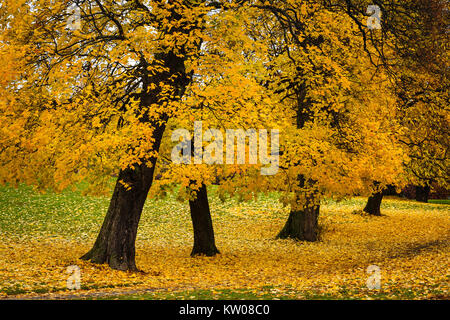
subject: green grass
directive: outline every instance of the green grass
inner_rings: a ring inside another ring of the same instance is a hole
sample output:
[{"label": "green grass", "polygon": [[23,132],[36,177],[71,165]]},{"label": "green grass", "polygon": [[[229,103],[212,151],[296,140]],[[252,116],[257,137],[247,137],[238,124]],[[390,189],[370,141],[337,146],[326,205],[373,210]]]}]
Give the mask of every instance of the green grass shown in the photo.
[{"label": "green grass", "polygon": [[[65,191],[58,194],[53,192],[37,193],[29,186],[22,185],[16,189],[6,186],[0,186],[0,233],[8,238],[53,237],[85,241],[96,236],[103,220],[109,204],[109,197],[85,196],[79,191]],[[152,237],[152,232],[155,227],[162,228],[166,225],[183,228],[190,224],[189,207],[187,201],[178,201],[175,194],[168,194],[167,198],[159,199],[149,198],[145,204],[139,228],[138,238],[144,240]],[[227,198],[225,202],[220,199],[215,191],[217,187],[211,186],[208,196],[214,221],[227,221],[227,219],[239,219],[240,217],[227,210],[240,204],[237,198]],[[269,212],[263,212],[266,218],[268,213],[273,219],[287,216],[287,209],[280,204],[276,193],[269,194],[260,194],[258,198],[241,204],[247,208],[262,209],[270,208]],[[450,204],[450,200],[430,200],[430,204],[404,200],[393,204],[388,201],[383,201],[381,209],[398,209],[421,210],[433,204],[433,210],[449,210],[441,204]],[[366,199],[359,197],[337,202],[333,200],[322,200],[322,207],[331,206],[337,204],[343,209],[353,208],[360,209],[364,207]]]},{"label": "green grass", "polygon": [[297,297],[293,294],[285,294],[281,295],[277,292],[272,292],[269,290],[263,290],[257,292],[253,290],[241,289],[229,290],[231,289],[224,289],[222,290],[190,290],[175,292],[171,292],[163,291],[129,295],[109,296],[101,298],[99,299],[107,300],[111,300],[115,299],[120,300],[243,300],[241,299],[252,300],[295,299]]},{"label": "green grass", "polygon": [[109,200],[104,197],[85,197],[80,192],[68,191],[58,194],[51,192],[42,194],[36,193],[29,186],[21,186],[16,189],[3,186],[0,189],[0,232],[10,238],[43,236],[50,237],[86,238],[98,231],[98,226],[102,222]]},{"label": "green grass", "polygon": [[428,203],[437,204],[446,204],[450,205],[450,199],[432,199],[428,201],[430,202]]},{"label": "green grass", "polygon": [[272,287],[266,287],[259,290],[237,289],[232,290],[228,289],[214,290],[189,290],[173,292],[162,291],[134,294],[130,294],[114,296],[107,296],[96,298],[99,300],[285,300],[308,299],[319,300],[323,299],[327,300],[332,299],[342,299],[342,297],[310,292],[306,292],[286,291],[285,289],[282,291]]},{"label": "green grass", "polygon": [[[76,240],[87,240],[96,236],[106,213],[110,200],[108,196],[85,196],[79,191],[65,191],[61,193],[55,193],[51,191],[44,193],[37,193],[30,186],[22,185],[17,188],[6,186],[0,186],[0,233],[8,238],[55,237]],[[150,198],[146,201],[139,227],[139,238],[145,240],[150,236],[154,227],[162,227],[167,224],[183,226],[190,224],[189,207],[187,201],[178,201],[173,193],[161,199],[154,199]],[[228,198],[224,203],[214,191],[217,187],[211,186],[208,195],[213,215],[220,219],[233,218],[233,214],[229,213],[227,209],[239,203],[236,198]],[[276,206],[282,208],[278,201],[275,193],[265,195],[261,194],[257,201],[249,201],[246,205],[258,207]],[[274,215],[279,215],[280,211],[274,211]]]},{"label": "green grass", "polygon": [[[228,289],[212,290],[186,290],[173,292],[163,291],[147,292],[143,293],[119,295],[106,296],[95,298],[98,300],[296,300],[300,299],[315,300],[355,300],[355,290],[350,290],[342,287],[338,295],[333,295],[316,291],[297,291],[287,288],[278,289],[272,286],[268,286],[258,290],[238,289],[232,290]],[[423,292],[414,291],[407,289],[400,289],[394,294],[387,295],[381,290],[375,290],[367,294],[366,298],[377,300],[390,299],[413,299],[420,296]],[[431,294],[437,299],[441,299],[445,298],[445,293],[441,291],[432,291]]]}]

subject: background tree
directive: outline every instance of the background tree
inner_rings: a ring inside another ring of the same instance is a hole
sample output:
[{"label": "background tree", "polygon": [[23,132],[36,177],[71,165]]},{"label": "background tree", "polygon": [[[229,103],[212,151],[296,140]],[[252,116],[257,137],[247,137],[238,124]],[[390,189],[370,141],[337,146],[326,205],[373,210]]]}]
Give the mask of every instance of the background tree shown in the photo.
[{"label": "background tree", "polygon": [[358,193],[373,192],[374,186],[370,177],[376,171],[385,185],[399,180],[400,163],[405,159],[395,136],[398,126],[393,116],[395,100],[386,74],[377,70],[364,50],[373,50],[364,46],[364,38],[358,34],[358,26],[347,15],[319,2],[264,1],[256,7],[272,15],[273,20],[266,23],[271,37],[272,54],[275,58],[271,67],[273,88],[285,104],[287,116],[283,119],[292,126],[282,137],[288,137],[282,146],[282,169],[286,171],[285,180],[279,184],[288,194],[284,200],[291,205],[291,213],[285,226],[278,236],[313,241],[317,240],[318,228],[319,199],[326,195],[339,198]]},{"label": "background tree", "polygon": [[[382,24],[381,37],[370,37],[371,43],[377,50],[377,55],[381,57],[383,62],[382,66],[387,70],[395,86],[395,91],[398,98],[398,116],[403,128],[400,140],[404,144],[410,160],[404,163],[408,176],[408,182],[417,185],[417,200],[426,202],[433,181],[444,187],[448,186],[449,177],[448,166],[448,94],[449,90],[448,67],[448,34],[446,30],[448,25],[448,1],[432,0],[434,1],[380,1],[376,3],[382,8]],[[370,214],[379,215],[382,197],[383,193],[379,192],[370,197],[364,210]],[[346,1],[349,15],[362,26],[361,10],[356,9],[362,4],[357,1]],[[391,51],[390,58],[385,54]]]}]

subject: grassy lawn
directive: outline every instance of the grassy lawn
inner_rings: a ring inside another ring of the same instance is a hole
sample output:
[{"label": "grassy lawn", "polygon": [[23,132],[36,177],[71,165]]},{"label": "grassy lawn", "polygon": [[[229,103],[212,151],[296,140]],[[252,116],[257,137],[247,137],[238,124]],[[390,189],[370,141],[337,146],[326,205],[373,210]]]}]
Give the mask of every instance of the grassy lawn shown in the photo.
[{"label": "grassy lawn", "polygon": [[450,203],[450,199],[431,199],[430,198],[429,203],[438,204],[445,204],[449,205]]},{"label": "grassy lawn", "polygon": [[[310,300],[351,300],[360,299],[357,292],[353,292],[344,288],[339,293],[322,293],[319,291],[297,291],[292,289],[282,290],[276,288],[264,287],[257,290],[239,289],[203,290],[189,290],[172,292],[160,291],[158,292],[117,295],[112,295],[95,298],[97,300],[301,300],[305,299]],[[415,299],[423,297],[424,292],[420,290],[416,291],[409,289],[401,289],[394,292],[387,293],[374,291],[363,298],[368,299]],[[448,299],[449,297],[443,292],[439,290],[427,292],[427,298],[432,299]]]},{"label": "grassy lawn", "polygon": [[[327,201],[322,204],[320,217],[321,239],[317,244],[273,239],[287,218],[288,208],[283,208],[274,195],[261,195],[256,201],[242,202],[232,199],[222,202],[211,189],[209,194],[217,245],[221,254],[215,257],[201,257],[193,258],[189,256],[193,240],[188,204],[176,200],[173,194],[164,199],[149,199],[145,206],[136,242],[138,266],[144,273],[129,273],[110,270],[107,266],[91,264],[77,259],[91,247],[103,220],[109,201],[109,197],[92,197],[73,192],[37,194],[29,187],[18,188],[0,187],[0,297],[19,295],[29,297],[42,294],[89,298],[91,293],[104,292],[95,298],[108,299],[369,299],[405,299],[448,298],[450,226],[450,212],[447,199],[442,203],[432,202],[427,204],[388,197],[383,201],[381,218],[352,213],[362,209],[366,199],[355,198],[339,202]],[[66,290],[67,270],[68,265],[78,265],[81,270],[81,290],[73,291]],[[381,290],[369,290],[365,284],[369,274],[365,271],[369,265],[378,265],[381,271]]]}]

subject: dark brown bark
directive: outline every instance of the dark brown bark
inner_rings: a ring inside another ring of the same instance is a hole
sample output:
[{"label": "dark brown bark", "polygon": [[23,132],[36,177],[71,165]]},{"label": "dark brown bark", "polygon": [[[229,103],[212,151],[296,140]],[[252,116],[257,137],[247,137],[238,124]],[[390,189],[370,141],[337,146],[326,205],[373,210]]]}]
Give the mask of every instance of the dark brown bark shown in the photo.
[{"label": "dark brown bark", "polygon": [[429,198],[430,190],[430,186],[426,185],[427,186],[416,186],[415,190],[416,196],[416,201],[423,202],[427,203]]},{"label": "dark brown bark", "polygon": [[[138,271],[135,262],[135,243],[138,225],[145,201],[152,183],[153,179],[156,158],[152,158],[148,164],[141,164],[133,169],[129,168],[120,171],[108,210],[99,234],[93,247],[90,251],[80,258],[95,263],[108,263],[111,268],[121,270]],[[158,151],[165,127],[165,124],[157,128],[153,135],[155,139],[154,149]],[[122,181],[131,187],[128,191]]]},{"label": "dark brown bark", "polygon": [[[80,258],[95,263],[108,263],[111,269],[137,271],[135,260],[135,243],[138,225],[145,201],[152,183],[156,161],[156,156],[147,160],[142,158],[140,164],[135,164],[133,169],[129,168],[120,171],[109,207],[98,237],[92,249]],[[143,111],[153,104],[182,99],[181,98],[191,78],[186,74],[184,63],[186,58],[180,57],[171,52],[157,54],[158,62],[163,61],[167,70],[152,76],[147,74],[143,76],[144,93],[139,96]],[[163,113],[156,119],[151,118],[145,110],[139,117],[140,121],[147,124],[154,129],[152,136],[154,140],[153,151],[158,152],[167,121],[169,116]],[[161,84],[154,89],[149,89],[149,84],[154,83],[160,84],[161,82],[173,88],[172,94],[169,98],[161,97]],[[124,182],[132,188],[128,190],[120,181]]]},{"label": "dark brown bark", "polygon": [[380,209],[383,196],[383,192],[378,192],[371,195],[368,199],[367,203],[363,211],[368,213],[368,214],[377,216],[381,216],[381,212]]},{"label": "dark brown bark", "polygon": [[206,186],[203,184],[197,192],[197,198],[189,201],[190,210],[194,233],[194,245],[190,256],[202,255],[213,256],[219,253],[218,249],[216,248],[214,234],[208,199]]},{"label": "dark brown bark", "polygon": [[285,239],[289,238],[302,241],[317,241],[319,232],[318,231],[318,219],[320,208],[319,204],[312,206],[307,206],[301,210],[291,210],[289,217],[285,225],[276,238],[281,239]]}]

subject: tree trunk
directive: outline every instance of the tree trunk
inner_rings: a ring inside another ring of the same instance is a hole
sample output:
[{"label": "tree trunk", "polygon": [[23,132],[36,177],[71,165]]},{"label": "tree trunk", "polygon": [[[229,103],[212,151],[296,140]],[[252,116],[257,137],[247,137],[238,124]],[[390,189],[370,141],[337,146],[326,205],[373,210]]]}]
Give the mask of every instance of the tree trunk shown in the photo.
[{"label": "tree trunk", "polygon": [[377,216],[381,216],[381,214],[380,209],[383,196],[383,192],[378,192],[371,195],[368,199],[367,203],[363,211],[368,213],[368,214]]},{"label": "tree trunk", "polygon": [[291,210],[289,217],[284,227],[277,236],[276,238],[281,239],[285,239],[289,238],[302,241],[318,241],[318,219],[320,207],[318,204],[314,206],[307,206],[300,210]]},{"label": "tree trunk", "polygon": [[[157,158],[154,156],[147,160],[141,159],[141,164],[135,164],[133,169],[129,168],[120,171],[107,214],[93,248],[81,258],[96,263],[108,263],[112,269],[137,271],[135,260],[135,242],[138,225],[144,204],[153,180],[154,171]],[[168,114],[162,113],[155,119],[150,117],[149,112],[144,110],[154,104],[162,104],[172,100],[180,100],[184,93],[187,85],[191,82],[191,78],[186,72],[184,63],[186,58],[177,56],[173,51],[156,53],[155,63],[159,64],[163,62],[166,69],[153,75],[144,74],[144,88],[139,98],[143,113],[138,115],[141,122],[145,123],[154,130],[151,137],[154,142],[152,151],[158,152],[166,124],[169,118]],[[171,95],[167,96],[167,91],[163,95],[161,82],[172,89]],[[132,189],[127,189],[121,182],[125,182]],[[154,88],[148,87],[151,83],[159,85]]]},{"label": "tree trunk", "polygon": [[213,256],[219,253],[218,249],[216,248],[214,234],[208,199],[206,186],[203,184],[197,193],[197,196],[195,200],[190,200],[189,203],[194,233],[194,245],[190,256],[202,255]]},{"label": "tree trunk", "polygon": [[423,202],[427,203],[429,198],[430,188],[431,187],[427,185],[425,186],[416,186],[416,201]]},{"label": "tree trunk", "polygon": [[[108,263],[111,268],[121,270],[138,271],[135,262],[135,243],[138,225],[143,208],[146,199],[153,180],[154,170],[156,162],[156,158],[152,158],[147,164],[135,165],[135,169],[128,168],[120,171],[108,210],[99,234],[93,247],[90,251],[80,258],[95,263]],[[165,124],[156,128],[153,136],[155,139],[154,149],[158,151],[165,127]],[[126,183],[131,189],[127,190],[122,182]]]}]

